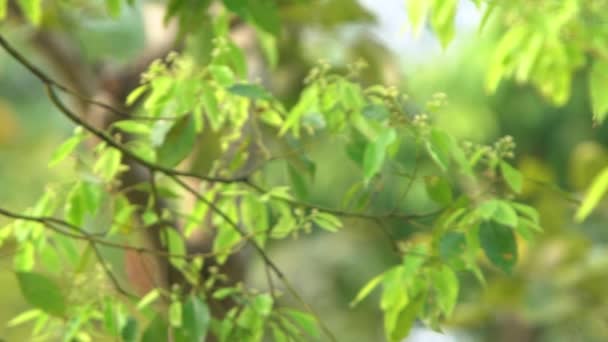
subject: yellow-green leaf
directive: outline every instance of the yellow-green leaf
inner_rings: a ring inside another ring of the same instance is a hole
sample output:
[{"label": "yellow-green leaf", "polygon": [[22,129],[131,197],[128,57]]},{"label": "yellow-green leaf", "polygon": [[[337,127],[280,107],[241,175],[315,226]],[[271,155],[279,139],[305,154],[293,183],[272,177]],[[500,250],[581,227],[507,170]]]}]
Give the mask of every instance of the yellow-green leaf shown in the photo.
[{"label": "yellow-green leaf", "polygon": [[594,120],[601,122],[604,120],[608,111],[608,63],[602,59],[597,59],[591,68],[589,76],[589,88],[591,104],[593,112]]},{"label": "yellow-green leaf", "polygon": [[608,189],[608,167],[602,170],[594,179],[589,187],[587,191],[584,199],[581,205],[577,211],[575,217],[576,221],[581,222],[586,218],[587,218],[592,211],[598,204]]}]

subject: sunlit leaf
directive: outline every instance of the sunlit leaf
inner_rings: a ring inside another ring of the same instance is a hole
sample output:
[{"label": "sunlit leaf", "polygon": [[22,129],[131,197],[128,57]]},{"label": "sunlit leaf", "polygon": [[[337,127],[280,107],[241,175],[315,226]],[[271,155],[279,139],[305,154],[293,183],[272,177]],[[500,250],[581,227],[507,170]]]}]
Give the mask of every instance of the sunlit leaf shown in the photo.
[{"label": "sunlit leaf", "polygon": [[378,285],[382,282],[384,274],[381,274],[376,276],[369,281],[362,287],[353,300],[350,304],[351,308],[352,307],[356,305],[361,301],[367,297]]},{"label": "sunlit leaf", "polygon": [[513,227],[517,226],[518,220],[517,214],[515,210],[511,206],[508,202],[504,201],[497,201],[497,205],[495,210],[492,215],[492,219],[497,222],[501,224],[506,226]]},{"label": "sunlit leaf", "polygon": [[25,15],[29,21],[35,25],[40,25],[42,18],[42,0],[19,0],[18,3],[22,11]]},{"label": "sunlit leaf", "polygon": [[596,208],[600,201],[603,197],[608,189],[608,168],[604,168],[593,180],[590,185],[586,192],[585,197],[583,201],[577,211],[575,217],[576,221],[581,222],[587,218],[594,208]]},{"label": "sunlit leaf", "polygon": [[125,132],[135,134],[141,134],[145,135],[151,133],[151,128],[149,125],[133,120],[124,120],[113,123],[113,126]]},{"label": "sunlit leaf", "polygon": [[418,35],[425,22],[427,14],[429,9],[430,1],[406,0],[406,9],[409,21],[413,29],[415,35]]},{"label": "sunlit leaf", "polygon": [[603,122],[608,112],[608,96],[605,95],[608,93],[608,62],[600,58],[594,61],[589,74],[589,92],[594,119],[598,122]]},{"label": "sunlit leaf", "polygon": [[450,315],[455,307],[459,291],[459,282],[457,276],[451,268],[445,265],[441,265],[437,270],[432,273],[432,282],[436,290],[437,304],[446,315]]},{"label": "sunlit leaf", "polygon": [[62,143],[53,153],[48,164],[49,167],[53,167],[62,161],[75,150],[78,145],[82,142],[85,136],[82,134],[76,134]]}]

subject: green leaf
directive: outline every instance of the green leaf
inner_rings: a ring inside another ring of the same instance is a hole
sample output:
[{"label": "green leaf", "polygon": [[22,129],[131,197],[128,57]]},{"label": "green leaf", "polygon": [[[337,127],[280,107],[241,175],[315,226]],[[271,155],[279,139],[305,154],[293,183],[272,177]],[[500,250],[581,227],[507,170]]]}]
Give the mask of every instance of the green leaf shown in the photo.
[{"label": "green leaf", "polygon": [[426,191],[430,198],[437,203],[446,206],[452,202],[452,190],[451,186],[449,182],[446,178],[435,176],[428,176],[424,178],[425,181]]},{"label": "green leaf", "polygon": [[575,219],[578,223],[584,221],[598,204],[605,194],[608,189],[608,168],[604,168],[593,180],[591,184],[587,190],[584,198],[582,202],[575,215]]},{"label": "green leaf", "polygon": [[253,309],[258,314],[265,317],[269,315],[272,311],[273,306],[274,302],[272,296],[268,294],[261,294],[254,297],[250,304]]},{"label": "green leaf", "polygon": [[381,274],[376,276],[366,283],[357,294],[353,300],[350,304],[351,308],[352,307],[356,305],[361,301],[367,297],[382,281],[385,274]]},{"label": "green leaf", "polygon": [[489,260],[496,266],[507,273],[511,273],[512,270],[517,261],[518,252],[514,233],[512,229],[506,226],[490,221],[483,221],[479,227],[479,239],[482,249]]},{"label": "green leaf", "polygon": [[158,299],[161,295],[160,290],[155,288],[148,292],[144,297],[139,300],[136,306],[137,310],[141,310],[143,309]]},{"label": "green leaf", "polygon": [[465,234],[458,232],[448,232],[442,236],[439,242],[439,253],[441,258],[446,262],[452,260],[457,257],[463,254],[466,248],[466,239]]},{"label": "green leaf", "polygon": [[31,23],[37,26],[41,23],[42,17],[42,0],[19,0],[18,3],[22,11]]},{"label": "green leaf", "polygon": [[52,167],[56,165],[62,161],[75,150],[78,145],[83,141],[85,135],[81,134],[76,134],[62,143],[53,153],[48,164],[48,167]]},{"label": "green leaf", "polygon": [[146,135],[151,133],[151,128],[149,125],[133,120],[124,120],[113,123],[113,126],[125,132],[133,134],[139,134]]},{"label": "green leaf", "polygon": [[179,300],[176,300],[172,301],[169,307],[168,314],[169,322],[172,327],[180,327],[182,324],[182,304]]},{"label": "green leaf", "polygon": [[377,104],[368,104],[362,109],[362,113],[366,118],[379,121],[382,121],[390,117],[390,113],[387,108],[383,105]]},{"label": "green leaf", "polygon": [[319,90],[317,86],[310,86],[303,91],[298,101],[290,111],[285,122],[283,126],[279,132],[279,136],[284,135],[289,129],[293,127],[293,132],[296,137],[299,136],[300,119],[308,112],[314,112],[317,110],[319,99]]},{"label": "green leaf", "polygon": [[248,10],[253,20],[256,25],[263,30],[275,36],[279,36],[281,24],[279,15],[277,7],[274,1],[268,0],[257,0],[249,2]]},{"label": "green leaf", "polygon": [[184,116],[178,120],[168,132],[161,146],[158,148],[157,153],[158,160],[161,165],[168,167],[173,167],[177,165],[187,157],[192,151],[195,141],[196,134],[193,119],[189,116]]},{"label": "green leaf", "polygon": [[40,317],[43,313],[41,310],[37,309],[33,309],[23,312],[10,320],[7,324],[7,327],[14,327],[23,324],[32,320]]},{"label": "green leaf", "polygon": [[213,252],[218,254],[216,258],[219,264],[223,264],[227,259],[231,251],[231,248],[237,244],[241,239],[240,235],[235,228],[226,224],[220,225],[219,231],[217,235],[214,240],[213,248]]},{"label": "green leaf", "polygon": [[121,170],[121,159],[122,153],[117,149],[109,147],[111,148],[105,148],[101,153],[101,155],[97,161],[94,166],[94,172],[98,173],[103,180],[107,181],[111,181]]},{"label": "green leaf", "polygon": [[287,310],[282,311],[304,331],[309,335],[315,338],[319,339],[320,335],[319,331],[315,317],[307,313],[290,309],[285,309]]},{"label": "green leaf", "polygon": [[540,221],[539,215],[537,210],[534,208],[530,206],[519,203],[514,202],[510,202],[510,205],[518,212],[522,215],[527,217],[532,220],[533,223],[538,224]]},{"label": "green leaf", "polygon": [[608,62],[600,58],[599,59],[595,59],[591,68],[589,76],[589,91],[594,120],[598,122],[603,122],[608,112],[608,96],[605,95],[608,93]]},{"label": "green leaf", "polygon": [[452,142],[450,136],[444,132],[437,129],[433,129],[427,142],[426,147],[428,153],[432,160],[444,171],[448,170],[449,165]]},{"label": "green leaf", "polygon": [[119,17],[121,12],[121,4],[122,0],[105,0],[107,10],[110,15],[115,18]]},{"label": "green leaf", "polygon": [[223,2],[226,8],[227,8],[231,11],[243,17],[245,16],[249,0],[223,0]]},{"label": "green leaf", "polygon": [[127,106],[130,106],[134,104],[145,92],[149,90],[149,85],[147,84],[143,84],[134,89],[127,97],[125,102]]},{"label": "green leaf", "polygon": [[77,226],[81,226],[84,222],[87,215],[95,215],[100,205],[102,197],[102,194],[99,188],[93,184],[85,181],[79,181],[72,189],[68,195],[65,206],[65,216],[67,221]]},{"label": "green leaf", "polygon": [[121,333],[122,341],[125,342],[133,342],[137,341],[138,331],[138,321],[134,318],[130,316],[129,316],[124,324],[121,329]]},{"label": "green leaf", "polygon": [[233,94],[244,97],[246,97],[252,100],[267,100],[271,99],[271,97],[266,90],[259,86],[254,84],[238,83],[240,84],[235,84],[228,88],[228,91]]},{"label": "green leaf", "polygon": [[523,178],[520,172],[507,163],[501,160],[500,167],[501,173],[504,179],[513,191],[517,193],[521,193]]},{"label": "green leaf", "polygon": [[228,67],[224,65],[208,65],[208,69],[217,83],[223,87],[227,87],[232,86],[235,80],[235,76],[232,70]]},{"label": "green leaf", "polygon": [[365,182],[369,182],[380,170],[385,161],[387,147],[395,141],[397,137],[395,129],[392,128],[382,131],[374,141],[367,144],[364,154],[363,163],[364,176]]},{"label": "green leaf", "polygon": [[482,218],[487,220],[493,218],[495,212],[496,212],[498,205],[499,205],[497,200],[493,199],[484,202],[480,205],[477,207],[476,211]]},{"label": "green leaf", "polygon": [[431,22],[432,26],[436,32],[443,47],[445,48],[449,42],[454,38],[454,19],[456,12],[458,0],[435,0],[433,4],[433,10],[431,14]]},{"label": "green leaf", "polygon": [[394,329],[388,333],[390,340],[395,342],[400,341],[407,337],[414,323],[417,316],[421,313],[426,297],[425,295],[420,295],[402,310],[398,314],[395,321]]},{"label": "green leaf", "polygon": [[35,262],[35,249],[33,243],[29,241],[26,241],[20,245],[18,251],[15,255],[13,259],[13,266],[16,271],[22,272],[26,272],[30,271],[34,268]]},{"label": "green leaf", "polygon": [[313,217],[313,221],[323,229],[331,232],[335,232],[342,227],[342,222],[338,218],[331,214],[323,212],[317,212]]},{"label": "green leaf", "polygon": [[279,59],[279,54],[277,41],[277,37],[273,35],[260,30],[256,30],[259,45],[270,68],[273,69],[278,65]]},{"label": "green leaf", "polygon": [[8,0],[0,0],[0,20],[2,20],[6,18],[8,4]]},{"label": "green leaf", "polygon": [[454,271],[449,267],[445,265],[441,265],[436,271],[432,273],[432,282],[436,290],[437,304],[439,306],[446,316],[451,315],[457,301],[459,290],[459,281]]},{"label": "green leaf", "polygon": [[[174,255],[185,255],[186,249],[185,241],[178,231],[172,228],[166,226],[165,230],[167,238],[168,251]],[[170,258],[170,261],[176,268],[181,269],[186,266],[186,259],[175,256]]]},{"label": "green leaf", "polygon": [[430,1],[410,0],[406,0],[406,9],[409,21],[413,29],[414,35],[418,35],[425,22],[427,14],[429,9]]},{"label": "green leaf", "polygon": [[141,342],[165,342],[169,341],[169,338],[167,322],[164,320],[160,314],[156,314],[153,320],[151,320],[142,335]]},{"label": "green leaf", "polygon": [[182,321],[182,326],[174,331],[174,342],[205,341],[211,322],[211,314],[207,304],[195,295],[191,295],[185,302],[183,306]]},{"label": "green leaf", "polygon": [[63,316],[66,310],[66,306],[65,299],[60,287],[52,280],[41,274],[30,272],[17,272],[16,274],[20,289],[22,294],[28,303],[35,307],[40,309],[52,315],[59,316]]},{"label": "green leaf", "polygon": [[514,210],[508,202],[502,201],[497,201],[497,206],[491,218],[498,223],[506,226],[513,227],[517,226],[518,222],[517,212]]},{"label": "green leaf", "polygon": [[289,178],[295,194],[300,198],[306,198],[309,193],[309,188],[308,183],[305,178],[303,174],[296,169],[297,168],[290,163],[286,163]]},{"label": "green leaf", "polygon": [[219,108],[215,92],[213,88],[205,84],[201,86],[202,95],[201,93],[201,99],[203,107],[206,112],[206,115],[209,120],[212,130],[216,131],[220,129],[223,121],[222,114]]}]

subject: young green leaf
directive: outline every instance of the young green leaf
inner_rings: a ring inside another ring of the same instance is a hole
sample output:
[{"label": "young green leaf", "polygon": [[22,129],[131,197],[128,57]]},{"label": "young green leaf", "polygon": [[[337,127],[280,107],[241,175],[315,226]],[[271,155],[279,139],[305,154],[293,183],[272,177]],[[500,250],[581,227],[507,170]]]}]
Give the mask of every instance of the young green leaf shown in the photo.
[{"label": "young green leaf", "polygon": [[33,24],[37,26],[41,23],[42,15],[42,0],[19,0],[17,3],[29,21]]},{"label": "young green leaf", "polygon": [[351,307],[353,307],[368,296],[378,285],[382,282],[384,274],[381,274],[376,276],[366,283],[357,294],[353,300],[350,304]]},{"label": "young green leaf", "polygon": [[432,282],[436,290],[437,304],[446,316],[449,316],[452,312],[458,299],[459,287],[459,282],[457,276],[449,266],[443,265],[432,273]]},{"label": "young green leaf", "polygon": [[174,229],[166,226],[165,230],[167,238],[168,251],[173,255],[177,255],[175,257],[171,257],[170,261],[176,268],[181,269],[186,265],[186,260],[178,255],[185,255],[186,249],[185,241],[181,234]]},{"label": "young green leaf", "polygon": [[517,193],[521,193],[523,178],[520,172],[504,161],[500,161],[500,168],[502,176],[511,189]]},{"label": "young green leaf", "polygon": [[52,280],[41,274],[30,272],[17,272],[16,274],[20,289],[22,294],[28,303],[35,307],[40,309],[52,315],[59,316],[63,316],[66,310],[66,305],[64,296],[60,287]]},{"label": "young green leaf", "polygon": [[224,65],[209,65],[208,68],[209,71],[212,75],[216,82],[220,85],[224,87],[229,87],[233,84],[235,80],[235,76],[232,70],[228,67]]},{"label": "young green leaf", "polygon": [[608,62],[602,59],[596,59],[591,67],[589,77],[589,91],[594,120],[601,123],[605,118],[608,113],[608,98],[605,93],[608,93]]},{"label": "young green leaf", "polygon": [[415,35],[418,35],[421,29],[425,22],[427,15],[429,9],[430,1],[408,0],[406,2],[406,9],[409,21]]},{"label": "young green leaf", "polygon": [[54,151],[52,155],[48,164],[48,167],[52,167],[56,165],[62,161],[75,150],[77,146],[81,143],[85,136],[82,134],[76,134],[65,141]]},{"label": "young green leaf", "polygon": [[575,214],[575,218],[578,223],[584,221],[598,204],[608,189],[608,168],[604,168],[593,180],[586,193],[583,201]]},{"label": "young green leaf", "polygon": [[400,310],[396,316],[394,327],[390,332],[386,332],[392,342],[404,341],[402,340],[407,337],[414,323],[417,316],[421,313],[426,297],[426,295],[422,294],[417,297],[404,308],[405,309]]},{"label": "young green leaf", "polygon": [[24,312],[23,312],[10,320],[7,324],[7,327],[14,327],[23,324],[39,317],[44,313],[41,310],[37,309],[32,309]]},{"label": "young green leaf", "polygon": [[323,229],[331,232],[335,232],[342,227],[342,222],[337,218],[333,215],[328,213],[322,212],[317,212],[313,217],[313,221]]},{"label": "young green leaf", "polygon": [[395,130],[391,128],[383,131],[377,136],[376,140],[367,144],[364,154],[363,162],[364,178],[366,182],[369,182],[380,170],[385,161],[387,147],[397,139]]},{"label": "young green leaf", "polygon": [[497,206],[492,216],[493,220],[501,224],[506,226],[513,227],[517,226],[518,221],[518,217],[516,212],[507,201],[497,200]]},{"label": "young green leaf", "polygon": [[127,133],[145,135],[150,134],[152,128],[148,125],[134,120],[124,120],[113,123],[113,126]]},{"label": "young green leaf", "polygon": [[282,311],[304,331],[309,335],[317,339],[320,338],[320,334],[315,317],[307,313],[290,309],[287,309]]}]

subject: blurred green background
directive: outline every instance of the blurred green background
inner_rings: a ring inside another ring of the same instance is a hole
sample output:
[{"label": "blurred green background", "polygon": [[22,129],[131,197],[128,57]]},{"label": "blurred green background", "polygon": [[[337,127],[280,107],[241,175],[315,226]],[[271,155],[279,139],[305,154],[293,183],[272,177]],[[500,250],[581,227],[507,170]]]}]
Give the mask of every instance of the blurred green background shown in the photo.
[{"label": "blurred green background", "polygon": [[[504,81],[495,95],[489,96],[482,90],[485,68],[494,34],[490,29],[481,34],[473,29],[479,19],[475,9],[468,4],[459,10],[457,40],[445,51],[427,30],[417,39],[401,28],[407,23],[404,7],[394,1],[362,1],[361,8],[348,1],[333,0],[321,15],[313,9],[300,6],[289,13],[288,35],[281,43],[281,61],[267,84],[288,103],[294,100],[306,71],[321,58],[339,67],[363,57],[370,65],[363,76],[367,82],[386,82],[400,86],[417,103],[424,104],[436,91],[448,94],[448,104],[433,119],[456,136],[477,143],[490,143],[504,135],[512,135],[517,143],[515,163],[525,175],[524,200],[539,209],[545,232],[532,243],[522,243],[520,264],[513,276],[506,276],[488,266],[488,285],[484,288],[468,274],[462,274],[463,290],[453,320],[444,326],[444,335],[424,335],[425,329],[418,327],[408,341],[608,341],[608,232],[604,223],[608,215],[606,208],[601,206],[585,224],[574,224],[572,218],[577,201],[594,174],[608,162],[608,127],[592,125],[584,75],[574,77],[571,100],[561,108],[552,107],[530,87]],[[276,244],[270,252],[301,291],[343,341],[383,341],[381,314],[373,297],[352,310],[348,304],[365,281],[397,261],[379,230],[357,221],[347,221],[339,234],[314,234]],[[19,211],[32,204],[42,193],[46,184],[57,184],[71,177],[71,164],[47,170],[46,165],[54,148],[71,133],[72,127],[49,103],[39,82],[4,53],[0,51],[0,199],[2,206]],[[140,2],[115,21],[96,16],[76,19],[77,29],[64,33],[77,43],[88,63],[114,66],[123,63],[143,47],[146,34],[142,9],[150,4]],[[323,141],[312,145],[311,153],[318,165],[317,177],[312,187],[312,198],[322,203],[336,205],[352,180],[345,176],[356,167],[346,158],[333,158]],[[10,342],[27,340],[27,328],[9,328],[4,323],[27,308],[19,294],[14,277],[10,270],[12,246],[5,246],[0,251],[0,338]],[[0,27],[29,56],[50,72],[55,72],[28,43],[30,28],[6,25]],[[397,205],[411,210],[424,209],[423,185],[417,184],[404,203],[394,203],[395,196],[375,197],[373,206],[379,210]],[[262,265],[250,265],[250,282],[264,284]],[[401,236],[408,236],[416,228],[395,221],[391,227]],[[388,188],[401,189],[404,184],[384,184]]]}]

